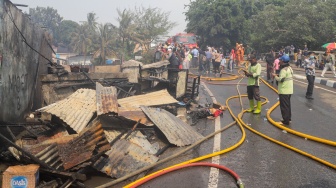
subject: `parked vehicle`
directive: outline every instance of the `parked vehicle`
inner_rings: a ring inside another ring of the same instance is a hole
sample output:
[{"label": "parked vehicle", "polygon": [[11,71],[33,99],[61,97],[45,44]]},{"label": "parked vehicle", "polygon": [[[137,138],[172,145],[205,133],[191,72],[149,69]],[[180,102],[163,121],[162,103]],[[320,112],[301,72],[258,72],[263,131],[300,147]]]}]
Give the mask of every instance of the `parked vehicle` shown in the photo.
[{"label": "parked vehicle", "polygon": [[193,33],[178,33],[170,38],[166,41],[170,44],[174,42],[175,43],[181,43],[187,47],[189,48],[198,47],[197,40],[197,36]]}]

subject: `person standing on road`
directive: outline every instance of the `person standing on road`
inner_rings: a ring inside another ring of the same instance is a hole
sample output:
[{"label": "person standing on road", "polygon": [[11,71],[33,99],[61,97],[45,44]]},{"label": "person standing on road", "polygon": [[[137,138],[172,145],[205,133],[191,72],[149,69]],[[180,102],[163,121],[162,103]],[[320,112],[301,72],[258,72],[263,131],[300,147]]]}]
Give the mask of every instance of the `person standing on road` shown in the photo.
[{"label": "person standing on road", "polygon": [[168,49],[168,54],[166,55],[166,59],[171,63],[167,66],[170,68],[178,69],[179,67],[179,63],[177,57],[176,57],[174,52],[173,52],[171,48]]},{"label": "person standing on road", "polygon": [[267,67],[266,65],[267,69],[267,81],[270,82],[271,82],[271,74],[273,70],[273,64],[275,59],[274,58],[272,51],[270,53],[266,54],[266,59]]},{"label": "person standing on road", "polygon": [[324,65],[325,65],[321,75],[321,77],[324,77],[325,72],[330,68],[332,71],[334,75],[334,77],[336,77],[335,68],[335,59],[334,50],[330,51],[330,54],[325,53],[325,56],[323,57]]},{"label": "person standing on road", "polygon": [[220,68],[219,70],[220,66],[220,63],[222,59],[221,60],[221,55],[217,49],[214,54],[215,60],[213,64],[214,72],[214,73],[217,78],[217,74],[221,73],[220,72]]},{"label": "person standing on road", "polygon": [[278,74],[273,73],[274,78],[279,82],[278,88],[280,107],[281,113],[283,120],[280,122],[284,125],[288,125],[291,121],[291,104],[290,100],[293,93],[293,71],[289,63],[290,59],[288,55],[284,55],[278,59],[280,59],[280,66],[282,67],[280,73]]},{"label": "person standing on road", "polygon": [[[252,110],[254,114],[259,114],[261,111],[261,102],[260,98],[259,81],[259,77],[261,73],[261,64],[257,62],[256,56],[253,54],[251,54],[249,59],[248,59],[250,62],[249,68],[248,66],[248,71],[244,70],[245,74],[248,78],[247,90],[250,108],[246,111],[248,112],[252,112]],[[257,107],[254,111],[254,98],[257,102]]]},{"label": "person standing on road", "polygon": [[302,53],[300,49],[299,48],[297,55],[297,60],[296,64],[297,68],[301,68],[302,66]]},{"label": "person standing on road", "polygon": [[230,58],[228,65],[228,69],[231,73],[233,70],[235,59],[235,53],[234,49],[232,49],[230,55],[229,59]]},{"label": "person standing on road", "polygon": [[209,48],[212,49],[209,47],[205,53],[206,55],[206,62],[205,66],[206,70],[206,74],[210,73],[210,63],[212,59],[212,54],[210,50],[209,49]]},{"label": "person standing on road", "polygon": [[196,47],[193,47],[193,51],[192,49],[191,53],[193,57],[192,58],[192,62],[191,66],[195,68],[198,66],[199,60],[199,52]]},{"label": "person standing on road", "polygon": [[305,60],[305,67],[306,77],[308,81],[308,85],[306,95],[305,97],[312,100],[313,98],[312,96],[313,92],[315,77],[315,68],[316,60],[314,52],[309,52],[308,54],[309,58]]},{"label": "person standing on road", "polygon": [[159,46],[154,54],[153,62],[158,62],[162,60],[163,53],[162,52],[160,47]]},{"label": "person standing on road", "polygon": [[[277,76],[280,72],[280,62],[279,58],[281,57],[279,57],[275,59],[273,65],[273,73],[277,74]],[[274,75],[273,78],[272,83],[273,85],[274,79]],[[278,81],[276,81],[276,85],[278,85]]]}]

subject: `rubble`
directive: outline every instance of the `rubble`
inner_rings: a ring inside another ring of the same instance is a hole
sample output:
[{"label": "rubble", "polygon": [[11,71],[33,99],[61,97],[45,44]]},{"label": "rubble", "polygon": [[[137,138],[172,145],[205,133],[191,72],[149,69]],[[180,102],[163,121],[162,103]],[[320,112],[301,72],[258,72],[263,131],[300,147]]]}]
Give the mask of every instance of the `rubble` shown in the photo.
[{"label": "rubble", "polygon": [[[26,120],[39,127],[39,131],[25,130],[16,136],[12,133],[13,142],[7,139],[8,151],[7,155],[16,164],[39,164],[41,173],[49,177],[40,182],[40,187],[51,185],[61,186],[75,184],[79,185],[86,180],[85,169],[91,167],[106,174],[112,178],[119,178],[131,172],[154,163],[160,160],[159,155],[172,145],[165,143],[165,139],[177,146],[184,146],[192,144],[203,137],[195,131],[187,124],[163,108],[171,109],[178,102],[166,89],[145,94],[117,99],[117,88],[112,86],[105,87],[99,83],[96,83],[96,90],[90,89],[79,89],[64,99],[39,109],[34,113],[30,114]],[[158,130],[163,132],[166,138],[160,138],[155,134]],[[2,140],[4,136],[0,134]]]}]

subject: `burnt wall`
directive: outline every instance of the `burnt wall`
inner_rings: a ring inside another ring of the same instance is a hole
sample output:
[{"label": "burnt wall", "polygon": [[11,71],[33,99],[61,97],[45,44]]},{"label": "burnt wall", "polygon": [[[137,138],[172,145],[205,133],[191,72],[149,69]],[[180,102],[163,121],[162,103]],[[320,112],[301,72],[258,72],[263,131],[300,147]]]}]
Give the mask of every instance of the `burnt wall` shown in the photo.
[{"label": "burnt wall", "polygon": [[49,61],[44,58],[51,60],[52,51],[48,44],[45,32],[39,25],[35,24],[9,1],[5,0],[0,0],[0,53],[2,57],[0,72],[1,77],[0,84],[0,121],[5,122],[18,122],[22,121],[27,113],[41,106],[41,85],[38,80],[39,74],[47,74],[47,65]]}]

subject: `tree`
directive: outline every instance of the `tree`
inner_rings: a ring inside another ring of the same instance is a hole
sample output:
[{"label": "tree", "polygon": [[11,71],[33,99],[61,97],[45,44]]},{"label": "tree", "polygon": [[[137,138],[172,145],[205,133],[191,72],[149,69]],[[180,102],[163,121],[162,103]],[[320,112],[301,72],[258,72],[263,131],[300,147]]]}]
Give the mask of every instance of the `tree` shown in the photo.
[{"label": "tree", "polygon": [[71,36],[74,31],[75,33],[77,29],[80,25],[77,23],[73,21],[69,20],[63,20],[60,24],[59,28],[59,32],[62,33],[59,38],[59,43],[61,43],[65,45],[66,46],[70,47],[71,40]]},{"label": "tree", "polygon": [[303,46],[306,42],[310,48],[317,49],[324,43],[336,40],[336,18],[333,13],[336,7],[336,0],[327,0],[323,1],[319,0],[242,0],[238,1],[226,0],[196,0],[185,6],[189,9],[185,13],[187,22],[187,32],[192,32],[200,36],[200,45],[224,46],[225,48],[233,47],[236,42],[248,44],[258,51],[269,51],[270,48],[278,48],[293,44],[299,46]]},{"label": "tree", "polygon": [[[118,15],[117,21],[119,22],[118,33],[119,36],[122,44],[120,52],[122,54],[122,58],[123,60],[126,54],[127,56],[127,52],[131,52],[131,50],[132,49],[126,48],[130,46],[130,44],[131,40],[137,35],[136,30],[136,25],[134,21],[134,13],[130,10],[125,9],[122,11],[119,9],[117,9]],[[125,47],[125,43],[126,41],[127,45]]]},{"label": "tree", "polygon": [[336,9],[335,0],[321,1],[298,0],[296,1],[289,1],[283,6],[267,5],[264,10],[259,12],[251,21],[252,42],[254,47],[259,50],[266,51],[273,47],[279,49],[280,47],[293,44],[302,48],[304,44],[308,44],[310,49],[320,49],[321,44],[335,40],[336,22],[336,17],[331,13]]},{"label": "tree", "polygon": [[[188,10],[185,14],[188,22],[186,31],[194,33],[200,37],[200,46],[208,45],[217,46],[217,47],[222,46],[229,48],[230,46],[234,46],[235,42],[240,42],[240,43],[249,38],[247,31],[247,27],[245,15],[243,9],[243,5],[240,1],[220,0],[196,0],[187,5]],[[249,14],[252,14],[251,10]]]},{"label": "tree", "polygon": [[72,37],[71,46],[72,46],[74,51],[78,52],[80,54],[84,54],[85,58],[84,61],[85,63],[86,59],[88,48],[92,43],[92,41],[89,34],[87,25],[83,24],[82,24],[75,30],[77,31],[72,33]]},{"label": "tree", "polygon": [[32,20],[35,22],[40,24],[44,27],[46,27],[53,36],[54,41],[53,42],[57,47],[57,44],[60,40],[60,34],[61,36],[59,29],[58,29],[63,19],[58,13],[57,10],[56,10],[51,7],[43,8],[45,7],[38,7],[34,8],[30,8],[29,10],[29,14]]},{"label": "tree", "polygon": [[91,31],[95,31],[97,28],[98,23],[97,20],[99,18],[97,18],[95,13],[91,12],[92,13],[88,13],[87,16],[87,21],[88,27]]},{"label": "tree", "polygon": [[99,64],[105,64],[106,60],[106,54],[111,54],[113,51],[112,46],[115,41],[115,37],[117,33],[117,28],[113,25],[110,23],[106,23],[104,24],[99,24],[98,27],[98,33],[99,49],[95,52],[100,54],[99,57]]},{"label": "tree", "polygon": [[160,9],[156,8],[150,8],[138,7],[140,8],[135,8],[135,17],[134,15],[136,26],[136,35],[131,36],[131,38],[145,47],[144,51],[148,51],[150,47],[150,45],[154,40],[158,38],[158,36],[167,34],[171,28],[172,28],[177,24],[174,22],[169,21],[169,17],[170,13],[166,12],[164,12]]}]

